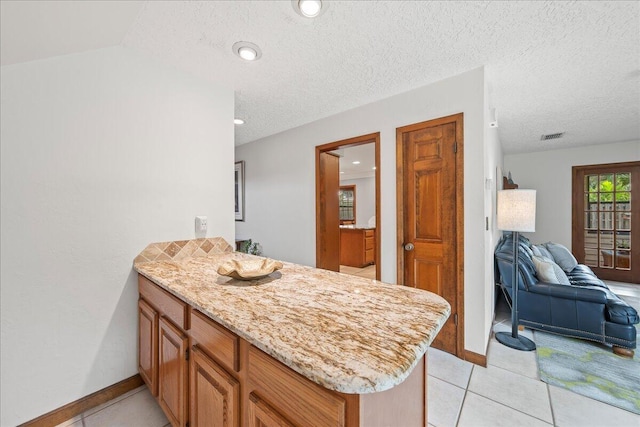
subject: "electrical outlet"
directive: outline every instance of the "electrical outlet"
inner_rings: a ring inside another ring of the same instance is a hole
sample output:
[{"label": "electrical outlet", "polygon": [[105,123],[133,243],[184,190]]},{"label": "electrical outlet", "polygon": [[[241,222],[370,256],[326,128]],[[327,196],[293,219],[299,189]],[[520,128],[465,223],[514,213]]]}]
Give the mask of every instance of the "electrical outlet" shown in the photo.
[{"label": "electrical outlet", "polygon": [[198,233],[206,232],[207,230],[207,217],[205,216],[196,216],[195,221],[195,232]]}]

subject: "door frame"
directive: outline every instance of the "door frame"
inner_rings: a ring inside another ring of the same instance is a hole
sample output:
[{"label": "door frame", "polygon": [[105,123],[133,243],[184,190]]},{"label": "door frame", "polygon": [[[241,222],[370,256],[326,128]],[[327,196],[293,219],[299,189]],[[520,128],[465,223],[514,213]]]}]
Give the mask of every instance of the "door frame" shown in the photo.
[{"label": "door frame", "polygon": [[376,232],[376,279],[381,281],[381,235],[380,182],[381,171],[380,164],[380,132],[377,132],[337,141],[321,145],[315,147],[316,193],[315,201],[316,205],[316,267],[319,263],[320,259],[322,239],[319,238],[321,232],[319,215],[320,211],[320,201],[319,197],[320,189],[320,153],[332,151],[341,148],[345,148],[373,143],[375,152],[375,192]]},{"label": "door frame", "polygon": [[405,224],[404,175],[404,157],[403,134],[409,132],[429,126],[438,126],[450,123],[456,123],[456,169],[455,173],[456,179],[456,221],[456,311],[458,315],[456,345],[456,356],[465,360],[464,339],[464,213],[464,166],[463,113],[456,114],[396,128],[396,187],[397,205],[396,209],[397,237],[397,283],[404,286],[404,238]]},{"label": "door frame", "polygon": [[[579,178],[583,184],[586,172],[599,173],[615,173],[622,169],[633,169],[631,185],[631,194],[636,195],[635,189],[640,187],[640,175],[634,171],[640,167],[640,161],[630,161],[626,162],[572,166],[571,193],[572,210],[571,214],[572,250],[579,262],[585,263],[584,242],[584,190],[582,185],[576,185]],[[632,254],[630,260],[630,265],[632,269],[630,273],[620,271],[615,269],[603,269],[599,267],[591,267],[600,279],[634,283],[640,282],[640,272],[637,265],[634,271],[633,257],[634,249],[640,247],[639,227],[640,221],[637,216],[632,215],[631,232],[631,242]],[[580,234],[582,234],[582,240],[580,240]],[[613,248],[614,253],[617,248]],[[634,203],[632,195],[632,204]]]}]

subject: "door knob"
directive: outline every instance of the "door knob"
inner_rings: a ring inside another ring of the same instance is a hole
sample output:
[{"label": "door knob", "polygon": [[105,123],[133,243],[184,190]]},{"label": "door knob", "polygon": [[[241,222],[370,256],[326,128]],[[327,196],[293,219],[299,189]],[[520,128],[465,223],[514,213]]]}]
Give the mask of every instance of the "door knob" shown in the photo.
[{"label": "door knob", "polygon": [[406,251],[412,251],[414,249],[414,245],[412,243],[408,243],[404,245],[405,252]]}]

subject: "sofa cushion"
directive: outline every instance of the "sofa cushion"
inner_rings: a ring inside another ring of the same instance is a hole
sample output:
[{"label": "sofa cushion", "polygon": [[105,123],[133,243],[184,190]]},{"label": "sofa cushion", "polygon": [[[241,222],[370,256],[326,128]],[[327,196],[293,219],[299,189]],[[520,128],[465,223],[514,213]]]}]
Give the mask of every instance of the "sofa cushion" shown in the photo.
[{"label": "sofa cushion", "polygon": [[536,270],[538,278],[542,281],[548,283],[567,285],[571,285],[567,276],[559,266],[549,258],[533,256],[533,260]]},{"label": "sofa cushion", "polygon": [[544,245],[552,255],[555,262],[566,272],[571,272],[578,264],[576,259],[571,252],[564,246],[557,243],[549,242]]},{"label": "sofa cushion", "polygon": [[579,264],[570,272],[566,274],[571,284],[575,286],[595,286],[608,289],[604,282],[597,277],[592,271],[589,267],[583,264]]}]

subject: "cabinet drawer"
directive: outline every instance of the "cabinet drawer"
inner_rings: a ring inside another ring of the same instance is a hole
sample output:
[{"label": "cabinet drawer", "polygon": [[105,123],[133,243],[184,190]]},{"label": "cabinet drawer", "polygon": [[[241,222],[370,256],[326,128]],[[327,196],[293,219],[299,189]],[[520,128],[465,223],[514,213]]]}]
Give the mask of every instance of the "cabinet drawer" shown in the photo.
[{"label": "cabinet drawer", "polygon": [[339,427],[345,425],[345,414],[346,402],[342,397],[316,384],[277,361],[251,345],[249,349],[249,380],[250,386],[249,393],[268,402],[278,413],[282,414],[295,425],[314,426],[318,427],[325,426]]},{"label": "cabinet drawer", "polygon": [[191,328],[190,333],[193,341],[212,356],[225,368],[230,371],[239,372],[239,337],[234,334],[196,310],[191,310],[190,324]]},{"label": "cabinet drawer", "polygon": [[368,237],[370,238],[365,238],[365,250],[370,250],[374,249],[375,244],[374,243],[374,238],[372,237]]},{"label": "cabinet drawer", "polygon": [[365,253],[365,263],[370,263],[375,262],[374,255],[374,250],[372,249],[370,250],[366,250]]},{"label": "cabinet drawer", "polygon": [[367,237],[373,237],[374,235],[374,230],[365,230],[364,232],[364,236]]},{"label": "cabinet drawer", "polygon": [[184,330],[188,329],[187,304],[183,302],[158,286],[143,276],[139,274],[139,292],[143,299],[156,309],[163,315],[171,320],[175,325]]}]

